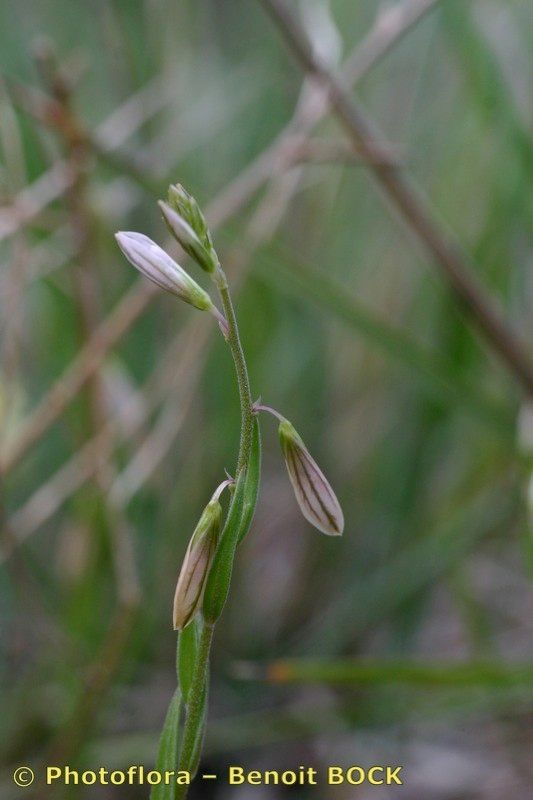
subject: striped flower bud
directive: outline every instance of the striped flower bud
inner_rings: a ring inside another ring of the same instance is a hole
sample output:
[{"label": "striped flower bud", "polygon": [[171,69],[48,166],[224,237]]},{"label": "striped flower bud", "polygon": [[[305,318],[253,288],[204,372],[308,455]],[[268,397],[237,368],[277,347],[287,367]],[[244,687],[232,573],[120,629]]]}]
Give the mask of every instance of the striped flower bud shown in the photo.
[{"label": "striped flower bud", "polygon": [[344,528],[344,520],[343,513],[338,500],[329,483],[315,461],[310,454],[301,438],[293,426],[288,420],[282,419],[279,426],[279,437],[289,477],[294,490],[297,501],[304,516],[312,525],[322,532],[329,535],[341,535]]},{"label": "striped flower bud", "polygon": [[[181,630],[189,624],[195,615],[201,604],[205,584],[215,551],[221,526],[222,510],[219,502],[220,486],[204,510],[189,543],[182,565],[175,592],[173,610],[173,626],[175,630]],[[222,487],[227,485],[226,481]]]},{"label": "striped flower bud", "polygon": [[172,208],[169,204],[164,201],[159,201],[158,203],[165,221],[170,231],[183,248],[202,268],[208,272],[213,272],[219,263],[215,252],[211,245],[207,246],[203,243],[198,235],[185,218]]},{"label": "striped flower bud", "polygon": [[142,234],[134,232],[118,232],[115,236],[121,250],[133,266],[161,288],[179,297],[186,302],[201,310],[208,310],[213,311],[214,306],[210,297],[167,253],[148,237]]}]

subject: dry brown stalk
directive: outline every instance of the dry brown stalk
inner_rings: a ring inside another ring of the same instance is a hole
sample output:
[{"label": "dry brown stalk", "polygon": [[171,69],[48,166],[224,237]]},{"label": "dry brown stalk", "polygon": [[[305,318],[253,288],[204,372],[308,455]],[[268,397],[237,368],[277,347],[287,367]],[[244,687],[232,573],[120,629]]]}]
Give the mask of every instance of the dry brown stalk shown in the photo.
[{"label": "dry brown stalk", "polygon": [[383,137],[373,122],[352,98],[344,83],[314,54],[301,25],[282,0],[261,0],[284,35],[292,50],[308,73],[314,77],[328,94],[331,107],[343,125],[355,148],[368,162],[368,167],[405,222],[432,255],[435,263],[461,305],[469,314],[489,345],[529,394],[533,394],[533,367],[525,346],[506,321],[494,299],[476,277],[469,259],[453,236],[438,219],[429,202],[405,170],[394,164],[380,164],[372,161],[367,143],[384,142]]}]

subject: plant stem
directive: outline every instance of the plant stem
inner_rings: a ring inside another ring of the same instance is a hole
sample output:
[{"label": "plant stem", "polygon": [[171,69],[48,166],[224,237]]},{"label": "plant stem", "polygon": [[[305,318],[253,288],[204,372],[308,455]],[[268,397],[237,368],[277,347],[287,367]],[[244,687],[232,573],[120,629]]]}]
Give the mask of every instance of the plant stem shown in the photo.
[{"label": "plant stem", "polygon": [[[194,755],[197,750],[198,737],[202,735],[201,729],[203,722],[203,711],[206,700],[209,660],[209,656],[213,634],[214,626],[205,624],[202,629],[199,644],[194,674],[189,693],[187,708],[187,717],[184,727],[179,764],[179,770],[192,771],[193,766],[192,762]],[[176,800],[186,797],[188,785],[177,785]]]},{"label": "plant stem", "polygon": [[[249,378],[235,313],[226,276],[220,265],[213,278],[219,292],[227,322],[227,330],[225,334],[235,366],[239,393],[241,412],[241,431],[236,476],[248,465],[251,449],[254,415]],[[191,772],[191,779],[195,770],[199,745],[199,738],[203,735],[204,713],[208,683],[209,656],[215,625],[204,624],[200,639],[193,678],[191,684],[187,706],[187,715],[184,728],[179,763],[179,769]],[[176,800],[181,800],[187,796],[188,785],[177,786]]]},{"label": "plant stem", "polygon": [[236,474],[236,479],[241,469],[247,465],[251,448],[253,425],[253,404],[247,368],[234,309],[226,276],[220,265],[213,279],[219,291],[228,326],[227,340],[233,359],[237,377],[241,410],[241,435]]}]

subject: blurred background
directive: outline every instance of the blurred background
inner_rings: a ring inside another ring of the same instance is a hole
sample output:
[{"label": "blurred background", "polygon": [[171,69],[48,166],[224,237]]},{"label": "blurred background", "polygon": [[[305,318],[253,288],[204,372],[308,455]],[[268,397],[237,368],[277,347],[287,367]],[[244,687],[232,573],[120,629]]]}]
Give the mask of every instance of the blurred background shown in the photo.
[{"label": "blurred background", "polygon": [[[112,235],[117,230],[139,230],[164,245],[203,283],[205,278],[169,241],[155,202],[172,182],[181,181],[206,210],[219,254],[232,280],[254,393],[292,420],[338,492],[347,518],[343,539],[320,536],[301,517],[285,473],[273,420],[263,419],[264,471],[259,505],[251,533],[239,552],[231,595],[216,636],[204,771],[222,771],[231,762],[257,769],[289,769],[300,764],[403,764],[404,787],[229,788],[221,783],[197,788],[190,797],[222,798],[339,797],[379,800],[497,800],[505,791],[526,798],[533,776],[532,545],[526,527],[533,422],[520,385],[479,337],[434,263],[388,205],[323,102],[323,94],[302,72],[260,3],[238,0],[4,0],[0,7],[0,215],[2,543],[0,556],[2,729],[0,787],[5,798],[21,796],[10,776],[19,764],[66,763],[74,767],[152,765],[162,721],[175,685],[175,640],[170,611],[179,565],[200,511],[235,460],[240,422],[231,360],[212,319],[152,288],[125,262]],[[532,121],[531,80],[533,21],[528,0],[399,0],[393,3],[308,0],[294,4],[318,53],[336,70],[348,62],[347,80],[388,137],[387,157],[405,165],[473,259],[472,270],[502,306],[511,325],[531,342]],[[143,798],[147,788],[74,787],[34,796]]]}]

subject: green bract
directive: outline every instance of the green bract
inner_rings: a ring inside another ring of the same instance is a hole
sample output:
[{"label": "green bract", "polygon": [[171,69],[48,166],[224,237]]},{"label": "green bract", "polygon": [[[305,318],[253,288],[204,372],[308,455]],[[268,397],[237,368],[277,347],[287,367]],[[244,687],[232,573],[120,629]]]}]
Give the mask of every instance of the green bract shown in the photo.
[{"label": "green bract", "polygon": [[187,254],[191,256],[202,268],[208,272],[212,272],[216,269],[218,262],[215,251],[211,246],[207,246],[202,242],[197,234],[188,221],[179,214],[167,203],[163,201],[159,201],[159,205],[164,219],[171,233],[176,239]]},{"label": "green bract", "polygon": [[196,234],[204,246],[208,249],[212,247],[212,242],[205,218],[196,201],[184,188],[181,184],[169,185],[168,196],[168,204],[186,221]]},{"label": "green bract", "polygon": [[219,265],[218,260],[205,219],[196,201],[180,184],[169,186],[168,195],[168,202],[160,201],[159,204],[166,222],[171,232],[187,253],[207,272],[214,272]]}]

